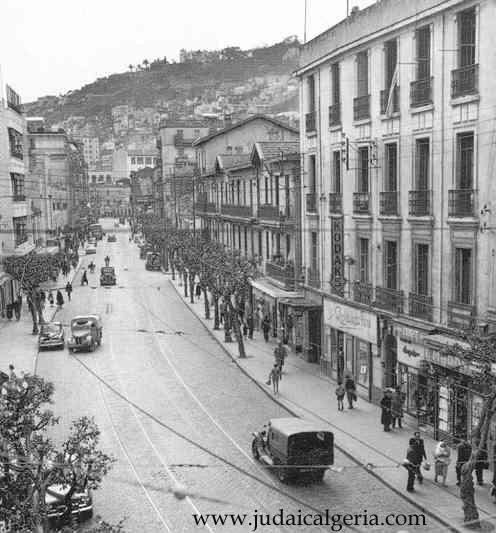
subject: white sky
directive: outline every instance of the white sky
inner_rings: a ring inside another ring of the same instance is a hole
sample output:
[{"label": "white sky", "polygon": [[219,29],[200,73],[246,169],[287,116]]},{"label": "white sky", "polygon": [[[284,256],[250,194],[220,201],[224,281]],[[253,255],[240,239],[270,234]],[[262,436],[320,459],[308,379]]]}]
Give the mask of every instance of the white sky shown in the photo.
[{"label": "white sky", "polygon": [[[249,47],[277,42],[290,35],[303,36],[304,0],[78,0],[1,0],[0,15],[0,63],[4,82],[10,84],[26,103],[46,94],[61,94],[112,73],[126,71],[128,65],[165,56],[178,60],[179,49],[217,49],[229,46]],[[346,0],[308,0],[307,37],[311,38],[341,20],[346,15]],[[374,0],[349,0],[350,6],[357,5],[362,8],[371,4]]]}]

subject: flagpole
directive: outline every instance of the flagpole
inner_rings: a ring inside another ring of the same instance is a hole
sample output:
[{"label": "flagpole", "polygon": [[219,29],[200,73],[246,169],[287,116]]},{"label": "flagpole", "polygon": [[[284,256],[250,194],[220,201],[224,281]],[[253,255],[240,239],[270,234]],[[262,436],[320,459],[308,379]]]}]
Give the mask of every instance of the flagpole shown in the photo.
[{"label": "flagpole", "polygon": [[304,0],[304,43],[306,43],[307,39],[307,0]]}]

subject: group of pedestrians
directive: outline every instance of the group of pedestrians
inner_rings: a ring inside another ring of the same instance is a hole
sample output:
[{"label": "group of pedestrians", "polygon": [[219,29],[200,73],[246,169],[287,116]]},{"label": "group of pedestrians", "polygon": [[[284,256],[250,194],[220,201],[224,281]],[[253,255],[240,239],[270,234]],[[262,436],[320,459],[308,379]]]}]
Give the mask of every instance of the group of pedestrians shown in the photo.
[{"label": "group of pedestrians", "polygon": [[274,350],[274,356],[275,360],[267,381],[267,385],[272,384],[274,394],[278,394],[279,390],[279,383],[282,378],[284,364],[288,354],[287,350],[282,341],[280,340]]},{"label": "group of pedestrians", "polygon": [[354,381],[350,375],[346,375],[344,385],[342,381],[343,380],[339,380],[335,392],[337,400],[338,407],[338,411],[344,411],[344,398],[346,395],[349,410],[354,408],[354,402],[357,402],[356,386]]}]

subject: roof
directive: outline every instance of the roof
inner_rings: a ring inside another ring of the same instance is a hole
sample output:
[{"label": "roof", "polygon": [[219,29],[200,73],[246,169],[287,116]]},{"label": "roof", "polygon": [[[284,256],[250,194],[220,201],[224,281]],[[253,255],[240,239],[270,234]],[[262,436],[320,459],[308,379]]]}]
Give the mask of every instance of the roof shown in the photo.
[{"label": "roof", "polygon": [[158,155],[158,150],[155,148],[149,148],[145,149],[131,149],[127,151],[129,157],[130,156],[149,156],[154,157]]},{"label": "roof", "polygon": [[293,417],[288,417],[286,418],[275,418],[270,420],[269,423],[272,428],[281,432],[295,434],[293,433],[314,432],[331,432],[330,426],[322,423],[315,423],[301,418]]},{"label": "roof", "polygon": [[244,119],[239,121],[210,134],[205,136],[198,139],[193,142],[193,146],[199,146],[212,139],[235,129],[243,126],[253,121],[258,120],[264,120],[270,122],[275,125],[295,133],[299,133],[300,131],[279,120],[262,114],[256,114]]},{"label": "roof", "polygon": [[209,124],[207,121],[199,119],[161,119],[159,127],[160,129],[171,128],[208,128]]},{"label": "roof", "polygon": [[262,141],[255,143],[252,153],[252,157],[256,152],[260,159],[266,161],[274,159],[281,159],[281,153],[283,156],[292,155],[299,155],[299,141]]},{"label": "roof", "polygon": [[247,166],[251,165],[251,159],[250,154],[219,154],[216,159],[219,165],[220,169],[225,170],[230,168]]}]

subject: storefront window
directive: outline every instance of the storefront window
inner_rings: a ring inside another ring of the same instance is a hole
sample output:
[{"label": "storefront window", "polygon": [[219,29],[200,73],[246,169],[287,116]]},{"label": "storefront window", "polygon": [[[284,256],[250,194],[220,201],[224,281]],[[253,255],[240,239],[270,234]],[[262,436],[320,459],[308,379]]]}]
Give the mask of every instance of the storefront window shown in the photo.
[{"label": "storefront window", "polygon": [[357,345],[358,377],[358,383],[368,388],[369,382],[369,372],[370,350],[370,343],[363,341],[357,339]]}]

